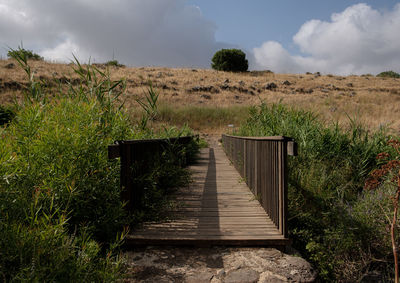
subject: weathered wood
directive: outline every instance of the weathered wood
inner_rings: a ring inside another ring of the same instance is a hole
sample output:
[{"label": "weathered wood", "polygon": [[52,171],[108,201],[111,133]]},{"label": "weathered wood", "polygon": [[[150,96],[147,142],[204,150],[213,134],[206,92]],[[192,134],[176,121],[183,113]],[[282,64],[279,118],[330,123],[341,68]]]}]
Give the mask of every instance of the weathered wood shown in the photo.
[{"label": "weathered wood", "polygon": [[231,161],[262,206],[283,237],[287,238],[287,155],[297,155],[297,144],[290,138],[282,136],[270,137],[240,137],[227,135],[223,135],[222,139],[225,152]]},{"label": "weathered wood", "polygon": [[298,152],[297,143],[293,141],[288,141],[287,146],[287,154],[291,156],[297,156],[298,154]]},{"label": "weathered wood", "polygon": [[[187,136],[178,138],[160,139],[136,140],[124,140],[116,141],[115,144],[108,146],[108,159],[120,158],[121,164],[120,182],[121,186],[121,198],[124,203],[126,203],[125,207],[129,212],[141,206],[143,195],[142,189],[135,181],[135,177],[143,176],[148,173],[154,163],[158,161],[162,153],[166,150],[170,150],[175,147],[180,148],[187,146],[193,139],[198,138],[198,136]],[[188,157],[187,154],[181,165],[186,165]]]},{"label": "weathered wood", "polygon": [[170,220],[157,223],[145,223],[142,227],[131,232],[127,239],[127,246],[146,245],[208,245],[257,245],[279,247],[289,243],[288,239],[282,235],[240,176],[229,161],[220,147],[201,150],[199,162],[191,167],[194,182],[188,187],[179,189],[172,197],[175,204],[168,213]]}]

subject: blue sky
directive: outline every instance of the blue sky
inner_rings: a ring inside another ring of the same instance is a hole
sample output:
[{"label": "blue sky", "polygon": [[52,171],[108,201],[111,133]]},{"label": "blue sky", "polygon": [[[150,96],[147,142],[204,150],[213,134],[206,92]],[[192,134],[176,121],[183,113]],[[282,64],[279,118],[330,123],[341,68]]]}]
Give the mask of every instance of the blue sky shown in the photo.
[{"label": "blue sky", "polygon": [[400,2],[387,0],[376,1],[308,0],[156,0],[0,0],[0,48],[0,56],[5,58],[8,46],[15,48],[22,42],[25,48],[30,49],[51,61],[69,62],[75,54],[81,61],[104,62],[113,58],[129,66],[155,66],[201,68],[209,68],[213,54],[221,48],[240,48],[246,52],[251,70],[270,70],[281,73],[319,72],[337,74],[375,74],[385,70],[400,71]]},{"label": "blue sky", "polygon": [[314,19],[328,21],[333,13],[337,13],[341,12],[351,5],[361,3],[365,3],[375,9],[382,11],[391,10],[398,1],[386,0],[364,1],[328,0],[279,0],[275,1],[267,0],[249,0],[245,1],[237,0],[187,0],[188,5],[197,5],[201,10],[205,18],[211,20],[216,23],[217,27],[216,36],[217,41],[228,42],[249,50],[260,45],[265,41],[270,40],[278,41],[288,49],[295,53],[300,52],[296,46],[292,43],[292,38],[303,24],[307,21]]}]

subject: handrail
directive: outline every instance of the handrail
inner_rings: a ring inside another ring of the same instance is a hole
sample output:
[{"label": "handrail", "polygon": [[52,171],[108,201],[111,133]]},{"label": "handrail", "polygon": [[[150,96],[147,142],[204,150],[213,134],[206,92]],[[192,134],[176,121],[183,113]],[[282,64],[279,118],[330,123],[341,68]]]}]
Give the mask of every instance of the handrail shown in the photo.
[{"label": "handrail", "polygon": [[[187,136],[175,138],[156,139],[136,140],[118,140],[112,145],[108,146],[108,159],[120,158],[121,166],[120,178],[121,192],[121,200],[127,203],[125,207],[129,212],[140,206],[143,196],[143,188],[139,188],[135,183],[134,179],[148,173],[151,169],[155,162],[157,162],[164,151],[172,146],[175,146],[179,148],[173,148],[175,153],[179,152],[180,148],[187,147],[194,138],[198,138],[198,135],[194,136]],[[186,164],[188,156],[186,155],[180,164],[185,166]]]},{"label": "handrail", "polygon": [[297,145],[292,138],[282,136],[264,137],[243,137],[227,135],[222,135],[222,141],[226,154],[247,184],[266,212],[282,235],[287,239],[287,155],[297,155]]}]

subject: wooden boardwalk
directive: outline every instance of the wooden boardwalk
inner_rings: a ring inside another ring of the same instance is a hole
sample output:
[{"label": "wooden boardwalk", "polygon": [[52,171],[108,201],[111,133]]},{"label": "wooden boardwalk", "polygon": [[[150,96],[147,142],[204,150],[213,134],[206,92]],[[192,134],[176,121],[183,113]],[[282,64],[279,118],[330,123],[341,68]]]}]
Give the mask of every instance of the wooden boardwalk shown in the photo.
[{"label": "wooden boardwalk", "polygon": [[170,210],[171,220],[158,223],[146,223],[142,228],[132,231],[127,238],[127,246],[146,245],[254,245],[284,247],[288,242],[278,230],[240,176],[228,159],[220,146],[216,145],[214,147],[203,149],[197,164],[191,166],[193,182],[190,186],[179,190],[173,195],[175,206]]}]

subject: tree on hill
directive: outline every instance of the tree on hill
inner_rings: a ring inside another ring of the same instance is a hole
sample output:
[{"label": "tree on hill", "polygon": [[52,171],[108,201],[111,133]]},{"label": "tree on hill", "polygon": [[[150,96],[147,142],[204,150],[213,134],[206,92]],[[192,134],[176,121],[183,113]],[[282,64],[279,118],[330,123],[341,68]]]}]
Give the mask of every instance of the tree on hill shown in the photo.
[{"label": "tree on hill", "polygon": [[221,49],[214,54],[212,61],[211,67],[216,70],[224,71],[239,72],[244,72],[248,70],[248,61],[245,54],[242,50],[238,49]]},{"label": "tree on hill", "polygon": [[18,47],[18,49],[14,50],[15,49],[10,49],[7,54],[8,58],[23,58],[35,60],[40,60],[40,61],[44,60],[44,58],[30,50],[25,49],[22,47]]}]

